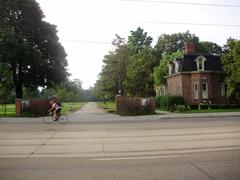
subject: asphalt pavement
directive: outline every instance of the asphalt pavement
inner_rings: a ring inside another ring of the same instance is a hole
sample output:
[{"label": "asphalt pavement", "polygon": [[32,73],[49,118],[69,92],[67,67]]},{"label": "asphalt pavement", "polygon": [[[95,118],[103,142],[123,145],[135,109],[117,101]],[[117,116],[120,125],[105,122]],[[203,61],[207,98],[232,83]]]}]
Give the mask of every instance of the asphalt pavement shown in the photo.
[{"label": "asphalt pavement", "polygon": [[96,103],[88,103],[79,111],[69,116],[69,122],[66,124],[46,124],[42,123],[41,118],[24,118],[0,119],[0,180],[10,180],[21,179],[25,180],[45,179],[74,180],[81,179],[85,180],[100,179],[106,180],[117,179],[131,180],[152,179],[225,179],[240,179],[240,114],[236,113],[188,115],[180,116],[177,114],[160,114],[148,116],[123,117],[107,113],[102,109],[97,107]]}]

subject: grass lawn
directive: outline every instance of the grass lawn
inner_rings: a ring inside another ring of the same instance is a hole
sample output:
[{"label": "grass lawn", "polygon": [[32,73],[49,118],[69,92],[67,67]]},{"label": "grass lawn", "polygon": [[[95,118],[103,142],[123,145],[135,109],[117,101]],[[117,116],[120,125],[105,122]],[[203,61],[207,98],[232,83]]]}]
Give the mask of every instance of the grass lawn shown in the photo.
[{"label": "grass lawn", "polygon": [[[187,113],[185,114],[196,113],[210,113],[225,112],[240,112],[240,109],[192,109],[192,110],[176,111],[173,113],[180,113],[184,114]],[[166,109],[156,109],[162,111],[166,111]]]},{"label": "grass lawn", "polygon": [[[65,114],[66,114],[76,111],[82,107],[85,103],[86,102],[63,102],[62,105],[62,113]],[[14,117],[16,116],[15,105],[16,104],[8,104],[6,105],[0,105],[0,117]]]},{"label": "grass lawn", "polygon": [[0,105],[0,117],[12,117],[16,116],[15,104],[3,104],[5,105]]},{"label": "grass lawn", "polygon": [[97,105],[103,108],[108,112],[112,113],[115,112],[116,108],[116,106],[115,102],[104,102],[106,103],[102,102],[98,102],[97,104],[99,104]]},{"label": "grass lawn", "polygon": [[191,110],[188,110],[180,112],[178,113],[210,113],[225,112],[240,112],[240,109],[209,109],[211,110],[207,109],[203,109],[197,110],[199,109],[195,109]]},{"label": "grass lawn", "polygon": [[78,110],[85,104],[87,103],[84,102],[63,102],[62,105],[62,113],[65,114],[71,113]]}]

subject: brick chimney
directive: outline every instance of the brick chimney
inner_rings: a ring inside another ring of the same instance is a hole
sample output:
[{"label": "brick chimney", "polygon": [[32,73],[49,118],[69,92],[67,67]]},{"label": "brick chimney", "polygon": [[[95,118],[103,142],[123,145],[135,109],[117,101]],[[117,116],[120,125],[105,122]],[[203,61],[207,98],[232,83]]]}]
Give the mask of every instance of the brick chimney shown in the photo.
[{"label": "brick chimney", "polygon": [[185,43],[185,54],[188,54],[195,53],[195,44],[193,43]]}]

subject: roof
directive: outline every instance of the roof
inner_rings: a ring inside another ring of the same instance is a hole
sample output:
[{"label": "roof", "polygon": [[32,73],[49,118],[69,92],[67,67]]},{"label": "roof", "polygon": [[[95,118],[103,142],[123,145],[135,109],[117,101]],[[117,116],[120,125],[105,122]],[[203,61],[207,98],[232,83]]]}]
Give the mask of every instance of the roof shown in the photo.
[{"label": "roof", "polygon": [[212,55],[188,54],[186,56],[185,54],[183,58],[178,58],[177,60],[181,59],[180,68],[179,67],[179,72],[186,72],[193,71],[197,71],[197,65],[195,60],[196,60],[198,56],[203,56],[207,59],[206,60],[204,63],[204,70],[207,71],[223,71],[222,65],[219,56]]}]

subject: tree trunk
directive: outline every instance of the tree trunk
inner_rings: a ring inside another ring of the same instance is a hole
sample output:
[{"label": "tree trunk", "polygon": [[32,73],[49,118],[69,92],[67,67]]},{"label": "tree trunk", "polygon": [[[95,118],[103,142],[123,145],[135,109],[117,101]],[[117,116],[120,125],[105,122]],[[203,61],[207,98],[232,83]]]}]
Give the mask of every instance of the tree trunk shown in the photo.
[{"label": "tree trunk", "polygon": [[21,66],[14,63],[11,64],[12,68],[13,81],[15,89],[16,98],[22,99],[23,95],[22,84],[22,71]]}]

